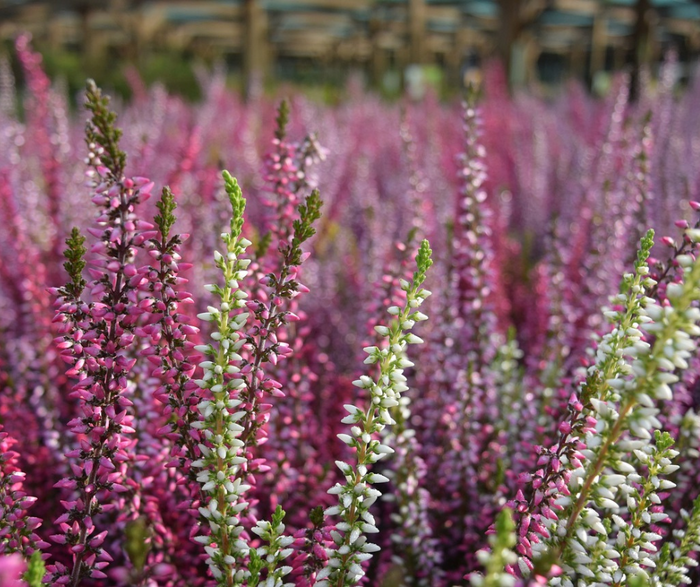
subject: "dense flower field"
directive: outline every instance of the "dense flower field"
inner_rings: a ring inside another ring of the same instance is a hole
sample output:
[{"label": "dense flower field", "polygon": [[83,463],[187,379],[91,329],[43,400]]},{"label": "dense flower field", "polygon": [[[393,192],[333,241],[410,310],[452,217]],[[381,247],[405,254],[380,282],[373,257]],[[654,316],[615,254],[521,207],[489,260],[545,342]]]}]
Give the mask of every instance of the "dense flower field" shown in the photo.
[{"label": "dense flower field", "polygon": [[0,63],[0,537],[0,585],[140,586],[259,585],[331,586],[698,585],[694,550],[700,548],[700,356],[696,345],[700,330],[700,79],[678,92],[669,65],[656,83],[644,79],[638,102],[629,103],[627,79],[621,75],[607,99],[597,101],[573,84],[554,102],[526,94],[509,97],[496,69],[488,74],[482,98],[448,106],[432,98],[396,107],[351,87],[349,99],[337,107],[321,106],[294,95],[289,102],[259,97],[245,102],[226,88],[222,72],[201,74],[204,101],[193,106],[133,78],[134,101],[112,105],[91,82],[73,115],[59,86],[52,86],[24,36],[16,46],[27,90],[19,96],[7,62]]}]

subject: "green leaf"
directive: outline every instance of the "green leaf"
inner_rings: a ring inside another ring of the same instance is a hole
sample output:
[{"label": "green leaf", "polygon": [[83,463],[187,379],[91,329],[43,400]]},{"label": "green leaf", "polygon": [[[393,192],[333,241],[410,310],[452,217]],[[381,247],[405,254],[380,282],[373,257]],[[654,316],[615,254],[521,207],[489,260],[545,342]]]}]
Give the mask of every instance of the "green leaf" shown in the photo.
[{"label": "green leaf", "polygon": [[249,558],[248,571],[250,572],[250,576],[247,580],[248,587],[255,587],[259,584],[260,578],[260,574],[265,564],[255,548],[251,548],[249,552]]},{"label": "green leaf", "polygon": [[498,514],[495,524],[496,535],[497,537],[494,549],[501,548],[499,549],[512,548],[516,543],[516,538],[514,533],[515,529],[515,525],[512,514],[512,510],[505,508]]},{"label": "green leaf", "polygon": [[649,587],[650,583],[646,578],[640,575],[637,575],[630,578],[628,582],[628,587]]},{"label": "green leaf", "polygon": [[664,431],[656,430],[655,433],[655,441],[657,450],[660,452],[668,450],[675,442],[672,436],[668,432]]},{"label": "green leaf", "polygon": [[276,529],[278,525],[282,523],[286,514],[280,505],[277,505],[272,517],[272,523],[273,529]]},{"label": "green leaf", "polygon": [[42,587],[42,580],[46,573],[45,565],[41,556],[41,552],[37,549],[32,555],[28,562],[28,568],[23,577],[23,578],[27,583],[29,587]]}]

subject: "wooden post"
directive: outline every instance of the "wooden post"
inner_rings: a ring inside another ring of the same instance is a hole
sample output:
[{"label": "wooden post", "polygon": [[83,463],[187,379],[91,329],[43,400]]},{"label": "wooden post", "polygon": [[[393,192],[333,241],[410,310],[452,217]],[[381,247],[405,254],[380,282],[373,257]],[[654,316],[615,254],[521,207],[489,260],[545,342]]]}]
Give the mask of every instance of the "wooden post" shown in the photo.
[{"label": "wooden post", "polygon": [[497,44],[497,52],[504,68],[509,85],[512,83],[512,73],[511,71],[514,45],[520,32],[522,25],[520,14],[523,0],[498,0],[499,8],[499,27],[496,40]]},{"label": "wooden post", "polygon": [[467,51],[470,46],[470,30],[465,27],[463,22],[460,22],[459,27],[454,36],[454,43],[453,50],[447,54],[446,58],[447,80],[450,86],[461,88],[463,81],[461,78],[463,64],[467,56]]},{"label": "wooden post", "polygon": [[570,71],[575,78],[583,78],[586,70],[585,65],[585,60],[586,56],[584,48],[582,47],[580,43],[573,43],[570,48],[569,57]]},{"label": "wooden post", "polygon": [[369,23],[369,32],[372,49],[372,53],[370,57],[370,76],[372,85],[376,88],[380,88],[387,68],[387,57],[386,50],[381,46],[380,41],[383,29],[383,24],[380,18],[375,15],[373,15]]},{"label": "wooden post", "polygon": [[89,57],[94,55],[94,39],[92,29],[91,30],[90,18],[93,8],[88,2],[78,4],[77,11],[80,19],[81,41],[81,52],[84,57]]},{"label": "wooden post", "polygon": [[542,52],[542,48],[537,37],[533,35],[528,35],[527,41],[525,61],[525,79],[527,83],[535,83],[539,81],[537,65],[540,56]]},{"label": "wooden post", "polygon": [[245,20],[245,38],[243,52],[246,93],[250,91],[255,83],[264,82],[267,72],[269,58],[267,13],[261,5],[259,0],[245,0],[244,16]]},{"label": "wooden post", "polygon": [[604,69],[605,65],[605,60],[607,45],[607,20],[605,14],[599,9],[594,16],[591,39],[591,54],[589,72],[590,77],[592,82],[596,74]]},{"label": "wooden post", "polygon": [[425,61],[425,39],[426,17],[426,9],[425,0],[409,0],[409,17],[410,63],[415,64],[423,64]]},{"label": "wooden post", "polygon": [[636,16],[634,29],[632,39],[632,68],[630,84],[630,101],[635,102],[638,96],[640,73],[641,69],[650,63],[651,57],[652,33],[651,16],[652,8],[650,0],[637,0],[635,8]]},{"label": "wooden post", "polygon": [[384,76],[387,69],[387,62],[388,62],[386,50],[379,45],[374,38],[372,46],[371,65],[371,75],[372,83],[375,88],[380,88],[383,82]]}]

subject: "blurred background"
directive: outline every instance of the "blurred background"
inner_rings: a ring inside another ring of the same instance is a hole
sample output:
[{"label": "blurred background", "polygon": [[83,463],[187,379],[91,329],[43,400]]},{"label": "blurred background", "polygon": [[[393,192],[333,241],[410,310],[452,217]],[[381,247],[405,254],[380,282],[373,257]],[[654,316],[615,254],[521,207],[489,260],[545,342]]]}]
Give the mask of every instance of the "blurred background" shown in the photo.
[{"label": "blurred background", "polygon": [[652,73],[671,49],[677,57],[679,79],[691,75],[700,55],[700,0],[168,0],[0,0],[0,40],[7,55],[18,32],[31,31],[34,46],[42,52],[49,75],[65,80],[71,91],[82,87],[87,75],[115,92],[128,95],[127,75],[136,70],[146,82],[161,81],[172,91],[196,100],[199,91],[195,76],[197,66],[221,64],[226,68],[230,84],[248,92],[282,83],[293,83],[332,101],[352,78],[390,98],[405,93],[419,98],[431,86],[445,96],[462,90],[468,82],[478,82],[484,65],[495,60],[502,64],[511,88],[532,84],[552,92],[569,78],[580,79],[594,92],[604,94],[609,85],[610,73],[627,67],[633,74],[648,65]]}]

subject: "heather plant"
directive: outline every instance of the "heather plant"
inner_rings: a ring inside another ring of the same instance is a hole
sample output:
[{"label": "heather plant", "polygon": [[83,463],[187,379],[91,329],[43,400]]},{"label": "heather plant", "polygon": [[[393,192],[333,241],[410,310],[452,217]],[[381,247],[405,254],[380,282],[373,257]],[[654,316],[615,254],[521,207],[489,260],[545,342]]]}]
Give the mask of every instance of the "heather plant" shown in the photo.
[{"label": "heather plant", "polygon": [[50,83],[26,36],[16,43],[26,91],[18,91],[10,68],[0,63],[0,209],[5,220],[0,230],[0,515],[0,584],[5,585],[165,586],[246,585],[344,586],[697,585],[700,517],[698,502],[700,278],[700,157],[697,79],[679,93],[667,67],[656,85],[643,78],[634,104],[626,76],[617,77],[609,97],[595,101],[574,85],[547,102],[529,92],[509,96],[498,70],[488,70],[482,98],[471,94],[465,105],[441,104],[433,96],[394,107],[354,88],[348,100],[329,108],[295,95],[281,101],[261,95],[247,102],[226,88],[224,71],[199,72],[203,101],[188,105],[159,86],[146,88],[132,73],[135,101],[112,108],[96,86],[88,83],[79,114],[69,114],[61,88]]},{"label": "heather plant", "polygon": [[[91,249],[94,259],[89,284],[82,279],[84,239],[75,229],[67,241],[66,266],[71,282],[57,291],[57,319],[63,326],[59,344],[67,363],[73,365],[67,374],[78,378],[71,395],[80,405],[82,414],[70,421],[69,427],[80,443],[65,456],[72,461],[72,474],[59,482],[58,487],[72,492],[71,498],[63,503],[68,512],[57,519],[61,532],[53,537],[56,542],[70,546],[73,561],[70,567],[59,563],[50,567],[55,584],[78,585],[84,578],[107,578],[102,570],[107,564],[107,554],[101,546],[107,535],[106,531],[95,533],[94,515],[118,509],[121,493],[127,492],[126,467],[133,446],[128,434],[133,434],[132,416],[127,409],[133,402],[128,398],[129,374],[137,360],[129,355],[140,310],[137,293],[143,276],[135,264],[137,252],[141,248],[152,225],[139,219],[136,213],[137,206],[148,197],[151,184],[143,178],[124,179],[125,153],[119,149],[119,131],[114,125],[115,115],[107,109],[107,101],[93,84],[87,84],[86,104],[92,115],[86,129],[89,172],[96,190],[92,200],[100,209],[95,234],[100,239]],[[81,299],[85,288],[95,301],[87,303]]]}]

